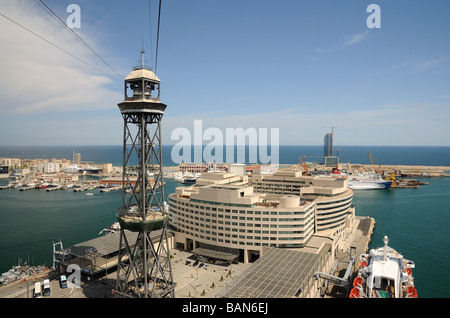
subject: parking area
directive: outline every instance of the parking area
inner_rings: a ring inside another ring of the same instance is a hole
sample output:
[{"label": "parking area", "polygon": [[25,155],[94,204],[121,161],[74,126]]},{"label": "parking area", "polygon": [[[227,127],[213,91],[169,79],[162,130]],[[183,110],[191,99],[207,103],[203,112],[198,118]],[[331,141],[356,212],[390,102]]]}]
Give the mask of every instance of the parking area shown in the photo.
[{"label": "parking area", "polygon": [[205,258],[198,258],[191,253],[184,251],[174,250],[170,253],[173,256],[172,263],[173,276],[176,283],[175,294],[175,298],[214,298],[217,292],[231,283],[232,280],[248,268],[252,264],[245,264],[241,263],[233,264],[229,264],[225,262],[219,262],[211,263]]},{"label": "parking area", "polygon": [[[206,258],[197,257],[190,252],[171,249],[173,279],[176,284],[175,293],[175,298],[215,298],[217,292],[228,286],[234,278],[247,269],[252,264],[245,264],[241,263],[233,264],[229,264],[225,262],[219,262],[211,263]],[[57,271],[53,271],[45,277],[26,282],[19,282],[9,285],[0,287],[0,298],[33,298],[34,287],[36,282],[42,285],[45,279],[49,278],[50,290],[50,295],[41,298],[106,298],[113,297],[112,292],[115,286],[117,272],[113,272],[92,283],[82,283],[80,288],[61,288],[59,281],[60,275]]]},{"label": "parking area", "polygon": [[[35,289],[39,285],[41,288],[39,298],[85,298],[83,289],[77,288],[73,289],[67,288],[61,288],[59,281],[60,276],[54,269],[46,275],[41,277],[31,277],[27,280],[14,282],[0,288],[0,298],[36,298]],[[48,285],[44,293],[44,281],[48,280]]]}]

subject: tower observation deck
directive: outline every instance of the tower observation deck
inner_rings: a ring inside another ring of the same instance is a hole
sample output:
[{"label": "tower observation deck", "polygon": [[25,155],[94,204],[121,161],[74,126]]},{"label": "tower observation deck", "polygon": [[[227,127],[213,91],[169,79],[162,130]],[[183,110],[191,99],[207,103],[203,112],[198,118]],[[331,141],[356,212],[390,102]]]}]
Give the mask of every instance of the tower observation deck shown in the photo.
[{"label": "tower observation deck", "polygon": [[[143,298],[174,297],[174,285],[170,259],[168,238],[166,230],[168,215],[167,206],[164,201],[164,189],[161,135],[161,122],[166,106],[160,100],[160,81],[153,71],[144,65],[144,51],[142,50],[142,60],[125,79],[124,96],[124,101],[118,105],[124,121],[123,130],[123,162],[122,185],[122,203],[117,212],[117,217],[121,228],[116,287],[113,293],[118,297],[138,297]],[[153,244],[149,233],[162,229],[159,243]],[[135,242],[128,241],[126,230],[139,233]]]}]

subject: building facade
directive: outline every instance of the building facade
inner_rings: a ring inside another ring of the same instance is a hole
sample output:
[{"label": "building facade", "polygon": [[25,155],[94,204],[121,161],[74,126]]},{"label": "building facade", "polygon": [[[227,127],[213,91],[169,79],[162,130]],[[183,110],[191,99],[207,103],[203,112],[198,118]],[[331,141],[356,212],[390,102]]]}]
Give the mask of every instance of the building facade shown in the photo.
[{"label": "building facade", "polygon": [[59,173],[60,171],[60,164],[56,162],[46,162],[38,164],[38,171],[41,173]]},{"label": "building facade", "polygon": [[347,187],[347,180],[339,178],[302,176],[300,172],[279,172],[272,175],[255,175],[250,179],[246,176],[237,176],[232,173],[210,173],[202,175],[195,186],[177,188],[175,193],[169,195],[169,204],[170,224],[176,230],[175,241],[178,248],[202,251],[204,256],[214,257],[218,253],[208,252],[214,250],[230,256],[239,255],[245,263],[262,254],[265,247],[302,248],[309,242],[313,235],[335,235],[343,231],[352,213],[351,207],[353,191]]},{"label": "building facade", "polygon": [[333,136],[331,133],[327,133],[324,137],[324,151],[323,155],[324,157],[328,157],[333,156]]}]

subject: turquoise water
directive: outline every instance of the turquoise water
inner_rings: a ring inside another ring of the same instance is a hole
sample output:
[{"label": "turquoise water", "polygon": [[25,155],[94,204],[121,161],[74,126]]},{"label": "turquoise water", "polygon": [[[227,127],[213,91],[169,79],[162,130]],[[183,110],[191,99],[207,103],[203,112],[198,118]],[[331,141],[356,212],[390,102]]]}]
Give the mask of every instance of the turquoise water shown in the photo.
[{"label": "turquoise water", "polygon": [[[414,274],[419,296],[425,298],[450,298],[450,276],[445,274],[449,263],[450,253],[450,178],[425,178],[421,180],[431,183],[416,189],[398,189],[366,191],[356,191],[354,201],[359,215],[369,215],[375,218],[376,225],[372,239],[371,247],[383,246],[382,237],[387,234],[390,240],[389,244],[406,257],[416,262]],[[95,189],[95,196],[86,196],[84,192],[74,192],[70,190],[59,190],[51,192],[40,190],[19,191],[18,189],[0,190],[0,273],[5,272],[20,259],[31,264],[37,265],[46,264],[52,266],[52,242],[62,241],[65,247],[96,237],[101,230],[116,221],[115,213],[121,204],[121,191],[102,193]],[[443,165],[450,166],[450,147],[353,147],[341,152],[340,156],[346,153],[347,160],[353,163],[371,163],[367,154],[367,148],[381,164],[434,165]],[[82,160],[98,162],[110,162],[114,165],[121,165],[121,146],[84,146],[80,148],[69,146],[37,147],[0,147],[0,157],[37,158],[71,158],[73,149],[81,152]],[[280,158],[283,163],[298,163],[298,155],[316,156],[321,154],[323,146],[285,146],[280,148]],[[165,191],[166,195],[174,191],[180,184],[167,178]],[[170,163],[170,147],[166,147],[163,154],[166,165]],[[6,185],[10,179],[0,179],[0,185]]]},{"label": "turquoise water", "polygon": [[450,257],[450,205],[450,178],[425,178],[420,180],[431,183],[422,186],[418,189],[397,189],[366,191],[361,190],[355,192],[354,201],[359,215],[369,215],[375,219],[376,225],[370,247],[376,247],[383,246],[383,238],[386,234],[389,238],[389,245],[409,259],[415,261],[417,267],[413,270],[416,284],[420,297],[429,298],[445,298],[450,297],[450,292],[447,287],[450,283],[450,276],[442,273],[449,269]]},{"label": "turquoise water", "polygon": [[[117,210],[121,205],[121,191],[114,191],[103,193],[96,189],[93,196],[85,196],[86,192],[75,192],[70,189],[53,191],[49,192],[37,189],[22,191],[17,189],[0,190],[0,273],[5,272],[18,263],[19,258],[31,265],[52,265],[52,243],[62,241],[65,247],[96,237],[101,230],[117,221],[115,214]],[[175,191],[176,186],[182,186],[177,182],[167,179],[165,189],[165,195]],[[0,185],[6,185],[11,179],[0,179]]]}]

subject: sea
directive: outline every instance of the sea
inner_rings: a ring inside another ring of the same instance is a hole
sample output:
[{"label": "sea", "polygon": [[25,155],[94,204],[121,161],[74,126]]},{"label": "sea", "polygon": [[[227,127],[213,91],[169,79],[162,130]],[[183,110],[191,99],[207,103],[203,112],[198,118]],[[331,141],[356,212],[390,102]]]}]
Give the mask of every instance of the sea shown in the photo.
[{"label": "sea", "polygon": [[[450,177],[433,177],[416,179],[430,183],[417,189],[361,190],[355,191],[354,200],[357,215],[373,217],[377,221],[369,248],[383,246],[383,237],[388,235],[389,245],[409,259],[415,261],[416,267],[413,271],[417,290],[420,298],[450,298],[450,275],[445,274],[450,263]],[[52,266],[52,251],[53,243],[60,242],[66,247],[97,237],[100,231],[116,221],[115,213],[121,205],[121,191],[101,193],[96,189],[93,196],[86,196],[84,192],[74,192],[70,190],[64,190],[48,192],[40,190],[20,191],[16,189],[0,190],[0,273],[5,272],[18,263],[33,265],[43,265]],[[352,164],[371,164],[369,150],[375,164],[445,166],[450,166],[450,147],[368,146],[335,146],[339,151],[340,162],[348,162]],[[24,159],[51,158],[72,160],[74,152],[80,153],[82,162],[101,163],[110,163],[114,166],[122,166],[122,146],[0,146],[0,158],[20,158]],[[299,164],[299,156],[304,156],[307,162],[320,161],[323,154],[323,146],[279,146],[277,150],[280,164]],[[163,146],[163,166],[175,166],[179,163],[172,161],[173,146]],[[168,178],[165,187],[165,195],[174,192],[181,184]],[[245,163],[251,163],[250,156],[252,149],[246,147]],[[0,185],[7,185],[11,179],[0,179]],[[96,177],[85,176],[86,180]]]}]

